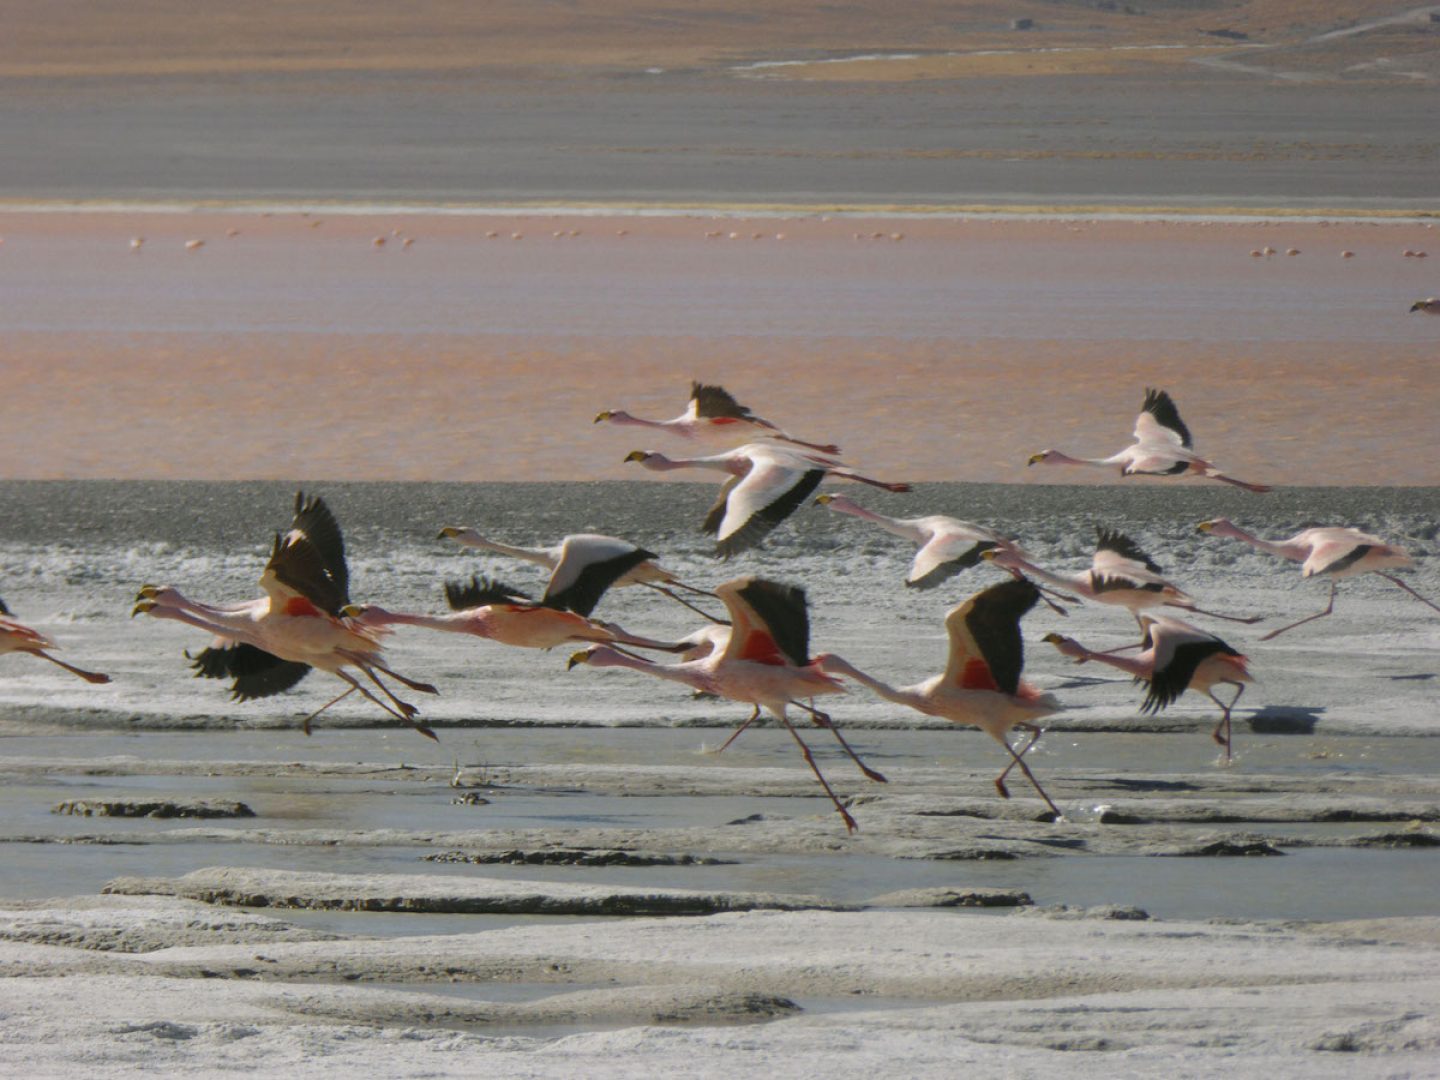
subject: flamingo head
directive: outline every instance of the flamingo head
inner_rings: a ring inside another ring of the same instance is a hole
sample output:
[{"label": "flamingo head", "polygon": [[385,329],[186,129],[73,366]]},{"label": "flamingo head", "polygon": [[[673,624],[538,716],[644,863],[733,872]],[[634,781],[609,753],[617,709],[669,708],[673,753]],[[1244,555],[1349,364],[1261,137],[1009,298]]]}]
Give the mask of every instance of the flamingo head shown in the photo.
[{"label": "flamingo head", "polygon": [[629,415],[623,411],[619,410],[603,410],[596,415],[593,422],[598,423],[610,421],[620,421],[630,419]]},{"label": "flamingo head", "polygon": [[1073,658],[1082,663],[1088,658],[1085,649],[1072,639],[1057,633],[1052,632],[1045,635],[1042,640],[1055,646],[1061,654]]},{"label": "flamingo head", "polygon": [[160,606],[154,599],[141,599],[133,606],[131,614],[132,618],[142,614],[148,613]]},{"label": "flamingo head", "polygon": [[1003,547],[993,547],[980,552],[979,557],[982,561],[994,564],[1005,569],[1016,569],[1018,565],[1017,560],[1018,549]]},{"label": "flamingo head", "polygon": [[183,603],[185,599],[178,589],[172,586],[159,586],[147,583],[141,586],[136,596],[136,601],[153,601],[152,607],[167,604],[173,605]]},{"label": "flamingo head", "polygon": [[1223,537],[1234,537],[1238,531],[1236,527],[1229,519],[1222,517],[1201,522],[1196,527],[1198,531]]},{"label": "flamingo head", "polygon": [[638,462],[648,468],[662,467],[667,460],[663,454],[656,452],[640,450],[631,451],[624,459],[624,462]]},{"label": "flamingo head", "polygon": [[1055,456],[1057,452],[1052,449],[1047,449],[1034,454],[1027,460],[1027,466],[1050,462]]},{"label": "flamingo head", "polygon": [[590,646],[572,654],[567,661],[567,671],[581,664],[588,664],[599,650],[599,646]]},{"label": "flamingo head", "polygon": [[474,528],[451,526],[444,526],[439,533],[436,539],[454,539],[460,541],[480,539]]}]

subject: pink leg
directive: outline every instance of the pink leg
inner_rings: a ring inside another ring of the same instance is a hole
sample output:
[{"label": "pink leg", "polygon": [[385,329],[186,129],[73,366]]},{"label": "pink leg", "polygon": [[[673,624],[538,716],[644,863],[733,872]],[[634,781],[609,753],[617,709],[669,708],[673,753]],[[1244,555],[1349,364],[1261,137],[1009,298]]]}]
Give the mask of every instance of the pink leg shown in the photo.
[{"label": "pink leg", "polygon": [[1273,631],[1261,637],[1259,641],[1268,641],[1287,631],[1310,622],[1330,615],[1333,611],[1333,606],[1338,586],[1338,582],[1332,579],[1329,601],[1326,608],[1318,613]]},{"label": "pink leg", "polygon": [[819,770],[807,745],[799,735],[786,717],[782,714],[780,718],[786,729],[790,732],[801,749],[802,755],[823,788],[842,817],[848,832],[854,832],[859,827],[853,818],[839,800],[832,789]]},{"label": "pink leg", "polygon": [[912,486],[907,483],[896,483],[880,481],[850,472],[831,469],[830,475],[863,483],[894,492],[908,492],[912,490]]},{"label": "pink leg", "polygon": [[751,716],[740,725],[714,753],[722,753],[745,730],[760,716],[761,710],[759,706],[755,706]]},{"label": "pink leg", "polygon": [[1227,705],[1219,700],[1212,691],[1207,691],[1207,695],[1222,709],[1222,717],[1212,733],[1212,739],[1224,749],[1222,764],[1229,766],[1232,761],[1232,732],[1231,713],[1244,691],[1244,684],[1233,683],[1237,688],[1237,692],[1231,702]]},{"label": "pink leg", "polygon": [[997,788],[1004,797],[1008,798],[1008,792],[1005,788],[1003,781],[1010,768],[1018,765],[1057,820],[1063,818],[1063,814],[1040,785],[1027,764],[1023,760],[1023,756],[1032,748],[1042,732],[1040,728],[1032,728],[1033,733],[1031,739],[1021,751],[1017,754],[1006,739],[1001,740],[1013,760],[995,781]]},{"label": "pink leg", "polygon": [[110,676],[103,674],[84,670],[69,664],[43,651],[44,650],[29,650],[32,654],[43,658],[92,684],[103,684],[111,682]]},{"label": "pink leg", "polygon": [[860,758],[833,723],[829,715],[802,702],[793,700],[789,702],[809,713],[817,726],[830,730],[847,754],[867,778],[873,781],[884,783],[888,782],[885,776],[867,766]]},{"label": "pink leg", "polygon": [[1433,609],[1440,611],[1440,607],[1433,602],[1422,596],[1407,584],[1403,581],[1389,574],[1376,571],[1381,577],[1392,582],[1414,597]]}]

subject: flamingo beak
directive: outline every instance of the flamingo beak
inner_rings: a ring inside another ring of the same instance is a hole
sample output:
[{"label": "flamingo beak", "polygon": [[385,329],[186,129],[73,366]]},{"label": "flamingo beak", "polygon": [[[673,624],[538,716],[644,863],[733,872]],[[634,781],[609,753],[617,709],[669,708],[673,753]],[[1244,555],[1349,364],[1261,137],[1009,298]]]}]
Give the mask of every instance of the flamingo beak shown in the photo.
[{"label": "flamingo beak", "polygon": [[1213,530],[1215,523],[1214,521],[1205,521],[1200,523],[1196,526],[1197,530],[1203,532],[1208,533]]},{"label": "flamingo beak", "polygon": [[364,614],[366,610],[364,605],[350,604],[341,608],[340,613],[342,616],[350,618],[357,618]]},{"label": "flamingo beak", "polygon": [[606,410],[598,413],[595,417],[593,423],[599,423],[609,420],[613,415],[612,411]]},{"label": "flamingo beak", "polygon": [[160,591],[159,587],[152,584],[143,584],[137,594],[136,600],[140,600],[153,599]]},{"label": "flamingo beak", "polygon": [[817,496],[813,503],[816,505],[827,505],[832,501],[834,497],[832,494],[827,493]]},{"label": "flamingo beak", "polygon": [[1066,640],[1062,635],[1052,632],[1046,634],[1042,639],[1043,642],[1057,645],[1062,643]]},{"label": "flamingo beak", "polygon": [[1045,460],[1046,454],[1043,452],[1034,454],[1028,459],[1027,466],[1033,466]]},{"label": "flamingo beak", "polygon": [[980,559],[987,562],[993,562],[998,554],[998,550],[994,548],[990,548],[983,551],[978,555]]},{"label": "flamingo beak", "polygon": [[446,526],[441,529],[436,539],[455,538],[461,531],[460,527]]},{"label": "flamingo beak", "polygon": [[569,657],[567,664],[567,671],[571,670],[576,666],[588,662],[591,652],[588,648],[574,653]]},{"label": "flamingo beak", "polygon": [[646,451],[636,450],[631,452],[625,457],[624,462],[640,461],[644,461],[648,455]]},{"label": "flamingo beak", "polygon": [[155,601],[147,599],[142,599],[132,608],[131,617],[133,618],[141,614],[147,613],[159,606]]}]

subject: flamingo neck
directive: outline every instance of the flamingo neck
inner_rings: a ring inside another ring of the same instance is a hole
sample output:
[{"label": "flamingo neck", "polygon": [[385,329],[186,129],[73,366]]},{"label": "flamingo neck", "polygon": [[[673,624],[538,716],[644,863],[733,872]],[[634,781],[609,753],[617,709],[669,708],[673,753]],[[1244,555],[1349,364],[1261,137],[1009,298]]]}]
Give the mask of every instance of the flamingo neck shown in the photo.
[{"label": "flamingo neck", "polygon": [[885,699],[895,703],[918,709],[918,696],[911,689],[894,687],[856,668],[843,658],[833,654],[822,654],[813,661],[823,673],[847,677],[860,684]]},{"label": "flamingo neck", "polygon": [[527,561],[553,569],[557,561],[554,555],[545,550],[521,548],[479,537],[472,537],[468,546]]},{"label": "flamingo neck", "polygon": [[1077,591],[1093,597],[1094,593],[1087,575],[1071,578],[1056,574],[1041,567],[1013,551],[999,550],[993,560],[995,565],[1019,570],[1032,577],[1057,588]]},{"label": "flamingo neck", "polygon": [[863,520],[869,521],[892,533],[917,542],[921,540],[920,531],[898,520],[870,510],[842,496],[835,496],[828,505],[833,510],[854,516]]},{"label": "flamingo neck", "polygon": [[617,667],[639,672],[658,678],[687,685],[694,689],[709,689],[710,681],[705,672],[694,662],[678,664],[658,664],[603,646],[593,648],[587,663],[593,667]]},{"label": "flamingo neck", "polygon": [[1264,552],[1286,559],[1303,562],[1309,557],[1309,546],[1290,541],[1273,542],[1265,540],[1247,532],[1232,524],[1224,530],[1224,535],[1241,541]]}]

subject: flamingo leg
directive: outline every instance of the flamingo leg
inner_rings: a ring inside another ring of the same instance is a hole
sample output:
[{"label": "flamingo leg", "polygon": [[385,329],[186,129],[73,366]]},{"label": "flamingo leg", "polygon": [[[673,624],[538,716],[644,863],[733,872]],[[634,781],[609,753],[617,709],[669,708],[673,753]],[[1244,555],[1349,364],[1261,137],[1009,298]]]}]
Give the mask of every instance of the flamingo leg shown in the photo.
[{"label": "flamingo leg", "polygon": [[1402,580],[1389,574],[1377,571],[1379,576],[1395,584],[1414,597],[1433,609],[1440,611],[1440,607],[1433,602],[1422,596]]},{"label": "flamingo leg", "polygon": [[1043,732],[1038,726],[1025,724],[1016,727],[1022,727],[1029,732],[1031,737],[1022,748],[1017,755],[1005,736],[999,739],[1014,759],[1004,768],[995,781],[995,785],[1000,796],[1007,799],[1010,797],[1005,781],[1008,774],[1015,764],[1029,752]]},{"label": "flamingo leg", "polygon": [[841,816],[849,833],[857,831],[858,825],[840,801],[820,771],[807,745],[782,711],[779,718],[800,747],[803,757]]},{"label": "flamingo leg", "polygon": [[1001,742],[1012,757],[1012,761],[995,781],[997,788],[1004,796],[1008,797],[1003,784],[1004,777],[1013,766],[1018,766],[1057,819],[1063,819],[1064,815],[1045,791],[1023,759],[1024,755],[1033,747],[1043,731],[1037,727],[1026,725],[1031,728],[1032,734],[1030,739],[1022,750],[1018,753],[1011,746],[1007,739],[1002,738]]},{"label": "flamingo leg", "polygon": [[880,481],[851,472],[831,469],[830,475],[863,483],[893,492],[908,492],[912,490],[911,484],[905,483],[896,483]]},{"label": "flamingo leg", "polygon": [[866,765],[835,726],[830,716],[808,704],[792,699],[789,703],[809,713],[816,726],[830,730],[846,753],[855,763],[865,777],[873,781],[884,783],[889,782],[884,775]]},{"label": "flamingo leg", "polygon": [[1183,610],[1193,613],[1217,619],[1250,625],[1263,621],[1265,616],[1240,617],[1222,614],[1192,606],[1180,605],[1166,605],[1179,607]]},{"label": "flamingo leg", "polygon": [[322,713],[348,696],[358,688],[353,685],[306,717],[301,724],[303,733],[308,736],[312,735],[311,728],[312,721]]},{"label": "flamingo leg", "polygon": [[390,676],[409,688],[421,693],[438,694],[438,689],[432,684],[417,681],[411,679],[372,659],[366,662],[372,667],[378,671]]},{"label": "flamingo leg", "polygon": [[418,709],[414,706],[397,698],[379,678],[369,662],[350,650],[338,649],[337,654],[348,660],[361,670],[381,691],[394,705],[407,721],[412,721],[414,716],[418,713]]},{"label": "flamingo leg", "polygon": [[[728,621],[712,615],[696,605],[691,603],[665,587],[651,583],[643,583],[649,588],[661,593],[713,623],[720,625],[728,625]],[[703,595],[712,596],[715,594],[705,592],[701,590],[691,590]],[[691,587],[681,586],[685,588]]]},{"label": "flamingo leg", "polygon": [[1231,713],[1244,691],[1244,683],[1230,683],[1236,686],[1237,692],[1228,705],[1220,701],[1211,690],[1206,690],[1207,695],[1222,709],[1222,717],[1212,733],[1212,739],[1224,749],[1222,764],[1229,766],[1232,761],[1232,728]]},{"label": "flamingo leg", "polygon": [[761,715],[761,706],[755,705],[751,716],[740,725],[736,729],[718,749],[713,752],[717,754],[722,753],[746,729]]},{"label": "flamingo leg", "polygon": [[784,435],[779,435],[771,433],[764,437],[799,446],[827,455],[838,455],[841,451],[839,446],[832,444],[815,444]]},{"label": "flamingo leg", "polygon": [[1272,490],[1271,486],[1251,483],[1227,476],[1212,468],[1203,471],[1203,475],[1210,479],[1238,487],[1254,493],[1266,493]]},{"label": "flamingo leg", "polygon": [[1320,612],[1273,631],[1261,637],[1259,641],[1268,641],[1287,631],[1315,620],[1331,615],[1338,587],[1338,582],[1332,578],[1329,601],[1326,608]]},{"label": "flamingo leg", "polygon": [[105,674],[87,671],[69,664],[40,649],[25,650],[48,661],[93,684],[103,684],[111,682],[111,677]]}]

